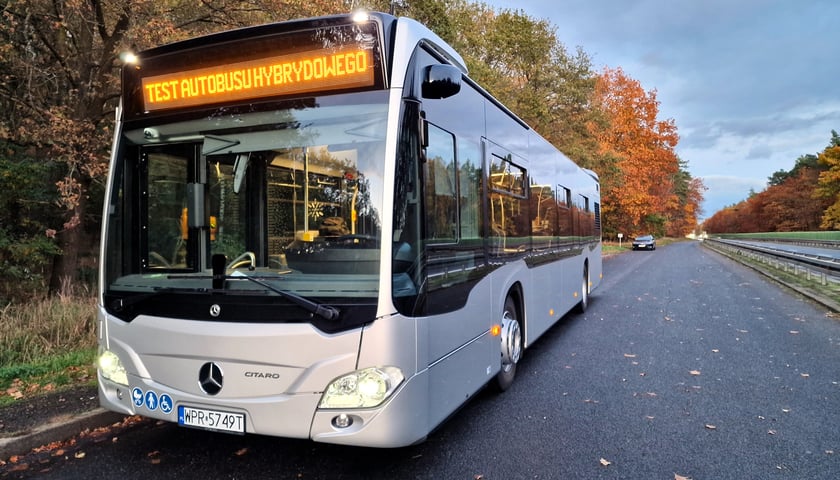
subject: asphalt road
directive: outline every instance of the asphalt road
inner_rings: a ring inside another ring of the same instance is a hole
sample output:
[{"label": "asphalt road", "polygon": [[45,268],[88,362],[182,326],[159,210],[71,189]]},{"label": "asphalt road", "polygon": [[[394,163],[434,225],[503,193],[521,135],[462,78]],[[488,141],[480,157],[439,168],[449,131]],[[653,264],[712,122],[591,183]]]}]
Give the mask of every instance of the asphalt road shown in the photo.
[{"label": "asphalt road", "polygon": [[756,273],[692,242],[659,247],[655,252],[630,252],[605,260],[605,278],[585,315],[567,316],[526,352],[513,387],[506,394],[481,393],[422,445],[392,450],[338,447],[297,440],[215,434],[147,422],[101,442],[82,445],[2,478],[225,479],[453,479],[478,480],[541,479],[828,479],[840,478],[840,319],[819,306],[769,282]]}]

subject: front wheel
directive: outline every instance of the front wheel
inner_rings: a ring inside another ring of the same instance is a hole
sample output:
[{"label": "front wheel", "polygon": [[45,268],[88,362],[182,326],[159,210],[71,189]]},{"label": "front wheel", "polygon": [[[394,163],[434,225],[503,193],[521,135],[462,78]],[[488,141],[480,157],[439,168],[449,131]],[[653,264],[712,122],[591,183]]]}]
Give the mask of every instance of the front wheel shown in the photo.
[{"label": "front wheel", "polygon": [[508,296],[505,301],[502,315],[501,346],[501,368],[494,380],[495,389],[501,392],[507,390],[513,383],[516,373],[517,363],[521,359],[523,348],[522,330],[517,311],[517,305],[513,297]]}]

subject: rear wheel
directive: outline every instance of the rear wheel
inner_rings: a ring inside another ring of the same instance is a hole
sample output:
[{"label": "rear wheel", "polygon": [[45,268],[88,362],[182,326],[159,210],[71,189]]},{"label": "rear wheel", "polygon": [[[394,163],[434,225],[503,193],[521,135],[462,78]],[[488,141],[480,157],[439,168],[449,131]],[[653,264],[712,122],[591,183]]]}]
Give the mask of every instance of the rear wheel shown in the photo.
[{"label": "rear wheel", "polygon": [[513,297],[508,296],[505,301],[501,321],[502,327],[501,336],[501,368],[494,380],[494,385],[498,391],[506,391],[512,384],[516,374],[517,363],[521,358],[523,347],[522,331],[517,310],[517,304]]},{"label": "rear wheel", "polygon": [[581,297],[579,302],[576,307],[576,313],[584,313],[588,307],[589,299],[589,282],[588,267],[584,267],[582,278],[581,289]]}]

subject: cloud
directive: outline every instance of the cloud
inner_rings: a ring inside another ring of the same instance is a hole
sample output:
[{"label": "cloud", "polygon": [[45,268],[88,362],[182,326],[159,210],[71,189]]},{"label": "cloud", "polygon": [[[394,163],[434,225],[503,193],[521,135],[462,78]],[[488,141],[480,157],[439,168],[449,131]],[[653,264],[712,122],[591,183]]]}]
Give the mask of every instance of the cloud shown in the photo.
[{"label": "cloud", "polygon": [[700,177],[707,188],[705,204],[703,210],[703,217],[707,218],[716,212],[724,208],[738,203],[748,198],[750,193],[763,191],[766,186],[766,179],[761,180],[736,176],[714,175]]}]

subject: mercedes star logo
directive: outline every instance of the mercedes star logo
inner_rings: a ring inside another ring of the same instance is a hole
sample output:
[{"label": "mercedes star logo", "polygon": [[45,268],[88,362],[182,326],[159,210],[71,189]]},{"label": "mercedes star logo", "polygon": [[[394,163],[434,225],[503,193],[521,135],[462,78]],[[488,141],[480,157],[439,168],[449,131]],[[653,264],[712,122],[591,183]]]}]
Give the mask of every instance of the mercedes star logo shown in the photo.
[{"label": "mercedes star logo", "polygon": [[216,304],[212,304],[210,308],[210,312],[209,312],[212,317],[217,317],[220,315],[221,309],[220,305]]},{"label": "mercedes star logo", "polygon": [[223,383],[223,375],[220,367],[213,362],[207,362],[199,369],[199,385],[202,390],[209,395],[215,395],[221,390]]}]

